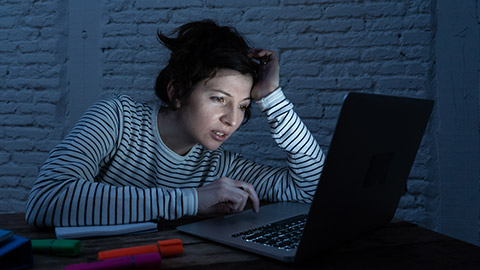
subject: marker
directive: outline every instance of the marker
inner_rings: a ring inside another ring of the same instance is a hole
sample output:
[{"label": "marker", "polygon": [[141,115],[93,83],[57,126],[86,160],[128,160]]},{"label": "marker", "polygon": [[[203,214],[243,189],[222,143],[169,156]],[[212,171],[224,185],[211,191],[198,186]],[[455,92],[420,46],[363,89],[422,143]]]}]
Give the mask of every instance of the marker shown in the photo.
[{"label": "marker", "polygon": [[183,253],[183,245],[180,239],[171,239],[167,240],[157,241],[157,244],[155,244],[140,246],[125,248],[110,250],[98,252],[98,260],[102,260],[119,257],[150,253],[160,253],[162,257],[174,256]]}]

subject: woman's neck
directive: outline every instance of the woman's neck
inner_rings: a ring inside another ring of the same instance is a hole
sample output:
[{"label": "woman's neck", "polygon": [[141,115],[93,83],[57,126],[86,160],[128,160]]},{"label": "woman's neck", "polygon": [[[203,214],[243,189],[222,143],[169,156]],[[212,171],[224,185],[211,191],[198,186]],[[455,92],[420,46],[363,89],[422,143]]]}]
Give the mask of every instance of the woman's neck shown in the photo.
[{"label": "woman's neck", "polygon": [[157,120],[158,131],[161,138],[165,145],[170,149],[176,153],[182,156],[186,155],[195,144],[193,143],[188,143],[188,139],[183,135],[186,134],[184,129],[178,116],[178,112],[174,111],[165,108],[161,108],[158,113]]}]

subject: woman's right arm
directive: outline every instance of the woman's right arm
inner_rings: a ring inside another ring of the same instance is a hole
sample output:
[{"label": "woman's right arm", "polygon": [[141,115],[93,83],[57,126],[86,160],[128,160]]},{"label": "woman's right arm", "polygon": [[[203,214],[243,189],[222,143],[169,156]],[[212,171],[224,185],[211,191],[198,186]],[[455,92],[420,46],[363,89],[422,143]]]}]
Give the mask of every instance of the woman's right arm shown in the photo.
[{"label": "woman's right arm", "polygon": [[[27,203],[26,216],[27,223],[40,226],[69,226],[122,224],[149,221],[160,217],[166,219],[175,219],[185,215],[196,215],[196,206],[197,194],[194,189],[163,189],[155,187],[118,186],[97,182],[95,178],[99,173],[101,168],[100,164],[105,164],[114,155],[119,143],[123,125],[123,108],[120,99],[109,99],[97,103],[87,110],[69,135],[51,151],[47,160],[41,169],[38,177],[33,186]],[[134,178],[131,183],[135,184]]]}]

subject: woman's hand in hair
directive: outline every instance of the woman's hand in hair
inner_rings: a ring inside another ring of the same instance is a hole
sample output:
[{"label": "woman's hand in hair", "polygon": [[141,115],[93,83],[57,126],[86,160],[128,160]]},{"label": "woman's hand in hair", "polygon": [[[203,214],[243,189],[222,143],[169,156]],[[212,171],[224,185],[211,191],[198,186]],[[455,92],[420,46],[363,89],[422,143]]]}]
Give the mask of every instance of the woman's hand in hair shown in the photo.
[{"label": "woman's hand in hair", "polygon": [[243,211],[249,199],[251,201],[253,210],[258,213],[259,209],[259,199],[256,192],[251,184],[241,181],[234,180],[227,177],[221,177],[216,181],[203,187],[197,188],[198,202],[198,214],[227,213],[234,213]]},{"label": "woman's hand in hair", "polygon": [[259,61],[257,68],[257,82],[253,87],[251,93],[251,97],[255,100],[259,100],[265,97],[271,93],[279,87],[279,65],[277,56],[275,52],[267,50],[261,49],[252,49],[249,53],[249,57]]}]

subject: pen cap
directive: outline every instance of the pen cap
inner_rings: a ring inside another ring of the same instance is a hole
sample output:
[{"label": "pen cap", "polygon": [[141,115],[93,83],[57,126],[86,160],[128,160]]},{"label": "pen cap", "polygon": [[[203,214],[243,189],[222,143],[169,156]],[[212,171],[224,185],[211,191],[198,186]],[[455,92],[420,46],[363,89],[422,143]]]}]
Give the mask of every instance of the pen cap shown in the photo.
[{"label": "pen cap", "polygon": [[177,255],[182,253],[183,251],[183,245],[180,239],[170,239],[168,240],[162,240],[157,242],[160,250],[162,257],[165,257]]}]

